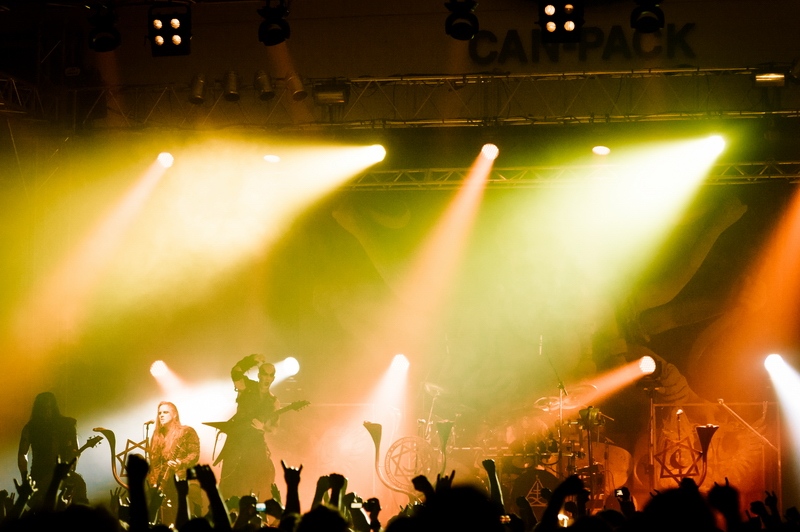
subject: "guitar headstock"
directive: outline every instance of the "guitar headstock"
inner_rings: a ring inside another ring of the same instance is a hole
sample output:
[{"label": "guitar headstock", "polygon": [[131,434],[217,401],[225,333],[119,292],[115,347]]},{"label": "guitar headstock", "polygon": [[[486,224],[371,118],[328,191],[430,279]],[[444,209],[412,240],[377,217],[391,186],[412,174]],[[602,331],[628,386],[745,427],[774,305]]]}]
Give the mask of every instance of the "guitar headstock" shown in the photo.
[{"label": "guitar headstock", "polygon": [[289,406],[291,410],[295,410],[298,411],[310,405],[309,401],[304,400],[302,401],[298,401],[292,402]]},{"label": "guitar headstock", "polygon": [[94,447],[100,443],[102,441],[103,437],[99,435],[94,436],[89,438],[84,446],[85,448]]}]

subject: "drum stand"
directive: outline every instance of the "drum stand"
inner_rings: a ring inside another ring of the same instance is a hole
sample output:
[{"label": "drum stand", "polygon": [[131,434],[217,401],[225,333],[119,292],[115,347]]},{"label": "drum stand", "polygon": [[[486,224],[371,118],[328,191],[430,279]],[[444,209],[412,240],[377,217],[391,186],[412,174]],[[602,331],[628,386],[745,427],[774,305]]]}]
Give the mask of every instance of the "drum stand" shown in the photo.
[{"label": "drum stand", "polygon": [[[588,487],[590,494],[590,501],[602,501],[605,494],[605,471],[600,471],[600,462],[595,463],[593,449],[593,429],[597,429],[596,433],[599,441],[599,430],[605,423],[605,419],[613,419],[601,413],[599,409],[591,406],[579,412],[581,428],[586,431],[587,441],[587,453],[588,465],[585,474],[588,475]],[[608,456],[604,456],[606,462]]]}]

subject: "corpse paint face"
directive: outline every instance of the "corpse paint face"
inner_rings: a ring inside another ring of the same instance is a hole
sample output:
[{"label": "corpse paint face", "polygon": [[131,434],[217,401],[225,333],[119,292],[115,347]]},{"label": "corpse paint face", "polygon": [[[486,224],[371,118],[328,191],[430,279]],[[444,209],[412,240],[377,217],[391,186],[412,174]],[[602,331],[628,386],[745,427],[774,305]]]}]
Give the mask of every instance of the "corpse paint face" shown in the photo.
[{"label": "corpse paint face", "polygon": [[274,365],[270,364],[264,364],[259,367],[258,376],[260,386],[261,390],[268,390],[271,385],[275,379],[275,369]]}]

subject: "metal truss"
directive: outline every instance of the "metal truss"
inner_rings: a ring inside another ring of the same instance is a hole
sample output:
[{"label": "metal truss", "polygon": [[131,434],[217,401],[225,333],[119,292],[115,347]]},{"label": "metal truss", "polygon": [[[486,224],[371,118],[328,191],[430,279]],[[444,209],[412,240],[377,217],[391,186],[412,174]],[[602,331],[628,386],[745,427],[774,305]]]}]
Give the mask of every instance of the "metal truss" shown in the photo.
[{"label": "metal truss", "polygon": [[33,86],[9,76],[0,75],[0,114],[9,115],[42,116],[45,114],[40,95],[37,89]]},{"label": "metal truss", "polygon": [[[599,179],[611,179],[615,173],[615,167],[569,166],[545,166],[539,167],[496,168],[491,171],[488,181],[488,188],[531,188],[583,183]],[[430,169],[405,169],[365,172],[349,183],[346,188],[361,190],[380,190],[391,189],[414,190],[428,190],[432,189],[449,190],[459,188],[469,173],[469,168],[432,168]],[[704,183],[713,185],[755,184],[773,180],[780,180],[791,183],[800,182],[800,161],[749,162],[718,164],[711,167]]]},{"label": "metal truss", "polygon": [[[136,86],[71,89],[60,96],[65,102],[49,109],[69,110],[70,116],[46,116],[45,107],[26,105],[18,98],[18,107],[42,118],[82,129],[138,128],[207,129],[238,127],[261,128],[267,130],[345,128],[354,129],[565,124],[693,120],[716,118],[755,118],[770,115],[800,117],[800,86],[788,80],[785,87],[759,87],[754,84],[755,69],[691,69],[525,74],[473,74],[442,76],[403,76],[303,80],[311,96],[304,102],[293,101],[284,79],[274,79],[276,97],[267,101],[260,101],[252,85],[239,87],[240,99],[234,102],[224,100],[221,79],[210,83],[206,100],[200,106],[188,103],[189,85]],[[343,104],[320,104],[314,96],[321,87],[338,86],[347,95]]]}]

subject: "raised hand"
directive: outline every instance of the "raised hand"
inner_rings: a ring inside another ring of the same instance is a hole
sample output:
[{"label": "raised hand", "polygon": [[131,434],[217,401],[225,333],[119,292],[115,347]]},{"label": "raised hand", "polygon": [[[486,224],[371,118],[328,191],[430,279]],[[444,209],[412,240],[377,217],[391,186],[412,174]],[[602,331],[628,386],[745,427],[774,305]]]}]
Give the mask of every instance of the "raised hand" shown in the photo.
[{"label": "raised hand", "polygon": [[297,468],[287,466],[285,462],[281,459],[281,464],[284,471],[284,479],[288,487],[289,486],[295,486],[299,485],[301,473],[303,468],[302,464]]},{"label": "raised hand", "polygon": [[750,507],[749,511],[755,515],[759,517],[767,517],[768,513],[766,505],[761,501],[754,501],[750,503]]},{"label": "raised hand", "polygon": [[343,475],[336,473],[329,474],[329,480],[331,488],[331,497],[330,504],[336,507],[340,507],[342,499],[347,483],[347,479]]},{"label": "raised hand", "polygon": [[119,487],[114,490],[110,490],[110,497],[109,508],[114,516],[119,517],[119,513],[120,509],[123,505],[123,502],[121,498],[122,489],[123,488]]},{"label": "raised hand", "polygon": [[346,479],[343,475],[336,473],[332,473],[328,475],[329,479],[330,487],[333,491],[339,491],[345,488]]},{"label": "raised hand", "polygon": [[284,509],[281,505],[279,501],[274,499],[270,499],[265,501],[264,500],[266,514],[279,519],[282,517]]},{"label": "raised hand", "polygon": [[330,475],[323,475],[318,478],[317,483],[317,491],[323,492],[329,490],[331,486],[330,483]]},{"label": "raised hand", "polygon": [[776,515],[778,514],[778,498],[775,492],[766,491],[766,496],[764,502],[767,507]]},{"label": "raised hand", "polygon": [[423,494],[427,499],[433,496],[435,492],[434,488],[426,476],[422,475],[418,475],[412,479],[412,484],[415,489]]},{"label": "raised hand", "polygon": [[708,492],[707,498],[710,505],[721,512],[726,517],[739,514],[739,508],[740,502],[738,490],[731,486],[727,477],[726,477],[724,486],[715,482],[713,487]]},{"label": "raised hand", "polygon": [[272,499],[276,501],[280,504],[282,500],[281,498],[281,494],[277,484],[273,482],[270,487],[270,491],[271,493]]},{"label": "raised hand", "polygon": [[559,484],[555,489],[553,493],[556,495],[565,496],[578,495],[583,491],[585,487],[583,482],[578,475],[570,475]]},{"label": "raised hand", "polygon": [[189,490],[189,482],[185,479],[181,479],[178,475],[174,475],[173,478],[177,494],[179,498],[184,498],[188,496]]},{"label": "raised hand", "polygon": [[450,475],[446,475],[442,476],[437,474],[436,491],[437,493],[441,493],[448,490],[452,487],[452,483],[455,475],[455,470],[453,470]]},{"label": "raised hand", "polygon": [[370,519],[369,528],[374,532],[379,532],[381,529],[381,524],[379,520],[379,514],[382,509],[378,498],[372,497],[367,500],[363,505],[364,510],[369,514]]},{"label": "raised hand", "polygon": [[496,465],[494,460],[492,459],[486,459],[482,461],[482,465],[485,470],[489,476],[496,474]]},{"label": "raised hand", "polygon": [[127,458],[127,465],[126,469],[128,476],[129,484],[143,484],[147,476],[149,470],[149,466],[145,458],[138,454],[134,454],[130,453]]},{"label": "raised hand", "polygon": [[208,493],[209,491],[216,490],[217,486],[216,477],[213,471],[209,465],[198,465],[194,467],[196,477],[202,489]]},{"label": "raised hand", "polygon": [[312,507],[315,507],[320,504],[327,501],[324,500],[328,490],[330,489],[330,479],[328,475],[322,475],[317,480],[315,493],[313,502],[312,503]]},{"label": "raised hand", "polygon": [[16,479],[13,479],[16,491],[19,496],[20,500],[24,499],[27,500],[33,493],[37,491],[36,485],[29,475],[22,478],[21,483],[18,483]]},{"label": "raised hand", "polygon": [[56,464],[54,468],[53,478],[54,480],[63,481],[73,468],[77,460],[77,456],[68,462],[62,462],[61,458],[58,456]]}]

